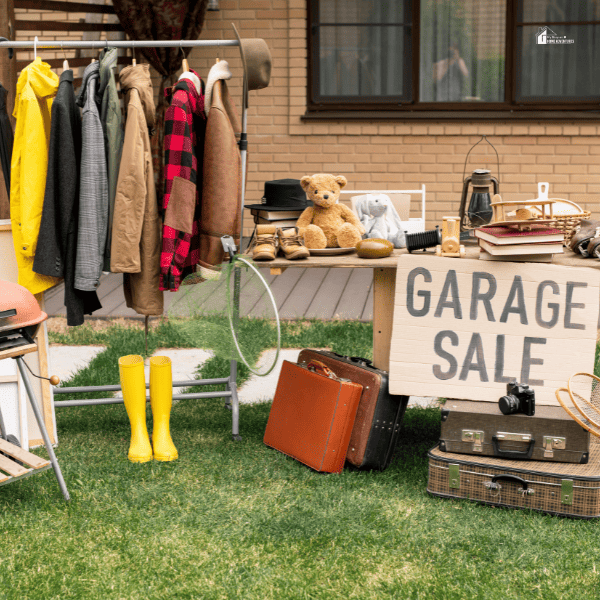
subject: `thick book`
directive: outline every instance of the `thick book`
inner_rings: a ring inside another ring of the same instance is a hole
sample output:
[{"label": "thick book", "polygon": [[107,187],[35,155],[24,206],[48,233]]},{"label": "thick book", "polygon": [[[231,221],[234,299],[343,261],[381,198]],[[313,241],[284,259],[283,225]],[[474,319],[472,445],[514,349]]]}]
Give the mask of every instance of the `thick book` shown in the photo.
[{"label": "thick book", "polygon": [[530,231],[520,231],[514,228],[501,226],[495,227],[483,227],[475,230],[475,236],[496,245],[527,244],[538,242],[564,242],[564,233],[560,230],[556,228],[537,228]]},{"label": "thick book", "polygon": [[297,219],[289,219],[275,220],[271,220],[256,216],[255,221],[256,224],[273,224],[277,227],[291,227],[296,226]]},{"label": "thick book", "polygon": [[533,254],[515,255],[493,255],[480,248],[480,253],[479,257],[481,260],[496,261],[525,262],[550,263],[552,262],[553,254],[541,254],[537,255]]},{"label": "thick book", "polygon": [[297,219],[302,214],[303,210],[277,211],[260,210],[256,209],[251,209],[251,214],[255,216],[261,217],[269,221],[277,221],[287,219]]},{"label": "thick book", "polygon": [[531,255],[563,253],[563,247],[562,242],[557,243],[549,242],[527,244],[495,245],[480,238],[479,245],[490,254],[499,256],[510,255],[518,255],[529,254]]}]

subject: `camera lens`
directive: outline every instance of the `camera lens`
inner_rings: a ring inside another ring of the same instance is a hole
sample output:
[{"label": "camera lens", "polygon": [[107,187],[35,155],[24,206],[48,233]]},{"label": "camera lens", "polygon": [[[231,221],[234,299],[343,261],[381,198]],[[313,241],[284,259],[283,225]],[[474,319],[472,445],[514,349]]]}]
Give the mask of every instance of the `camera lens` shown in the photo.
[{"label": "camera lens", "polygon": [[501,411],[504,415],[508,415],[513,414],[519,412],[520,408],[520,402],[519,398],[511,394],[503,396],[499,399],[499,407]]}]

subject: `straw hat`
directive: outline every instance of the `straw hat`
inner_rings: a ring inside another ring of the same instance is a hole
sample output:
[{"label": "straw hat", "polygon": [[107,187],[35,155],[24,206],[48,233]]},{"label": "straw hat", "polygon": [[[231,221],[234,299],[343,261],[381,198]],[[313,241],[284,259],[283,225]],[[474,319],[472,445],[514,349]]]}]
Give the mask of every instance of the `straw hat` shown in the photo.
[{"label": "straw hat", "polygon": [[247,88],[245,91],[245,101],[247,106],[248,95],[248,91],[266,88],[269,84],[271,71],[272,61],[271,55],[268,47],[265,41],[259,38],[247,39],[241,39],[234,24],[232,24],[235,34],[240,44],[243,66],[247,84]]}]

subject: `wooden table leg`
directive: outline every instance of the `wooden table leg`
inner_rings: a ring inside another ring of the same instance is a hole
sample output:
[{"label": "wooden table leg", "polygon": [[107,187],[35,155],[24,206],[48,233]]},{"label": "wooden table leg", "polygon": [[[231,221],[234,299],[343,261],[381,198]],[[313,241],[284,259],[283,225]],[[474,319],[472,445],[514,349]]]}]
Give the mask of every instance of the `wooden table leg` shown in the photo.
[{"label": "wooden table leg", "polygon": [[396,268],[373,268],[373,366],[389,372],[389,362],[392,331],[393,314],[396,278]]}]

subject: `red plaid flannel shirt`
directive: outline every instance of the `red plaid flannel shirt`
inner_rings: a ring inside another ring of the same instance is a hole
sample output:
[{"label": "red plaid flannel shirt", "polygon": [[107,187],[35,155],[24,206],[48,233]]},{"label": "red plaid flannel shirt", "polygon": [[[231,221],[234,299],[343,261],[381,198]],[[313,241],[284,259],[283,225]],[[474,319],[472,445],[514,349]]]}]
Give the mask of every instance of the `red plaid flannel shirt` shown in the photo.
[{"label": "red plaid flannel shirt", "polygon": [[174,178],[179,177],[196,184],[196,203],[193,218],[192,234],[164,225],[161,258],[160,290],[176,291],[185,275],[194,272],[199,256],[200,191],[202,187],[202,174],[204,139],[206,126],[206,119],[204,111],[204,83],[200,95],[191,80],[183,79],[173,88],[169,88],[164,92],[167,97],[172,96],[170,105],[165,116],[164,143],[165,160],[164,169],[165,190],[162,206],[165,212],[170,202],[177,202],[178,198],[171,194]]}]

